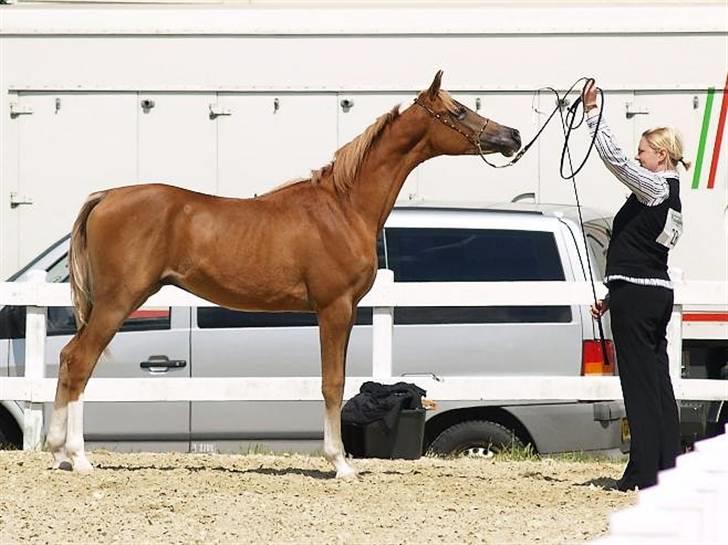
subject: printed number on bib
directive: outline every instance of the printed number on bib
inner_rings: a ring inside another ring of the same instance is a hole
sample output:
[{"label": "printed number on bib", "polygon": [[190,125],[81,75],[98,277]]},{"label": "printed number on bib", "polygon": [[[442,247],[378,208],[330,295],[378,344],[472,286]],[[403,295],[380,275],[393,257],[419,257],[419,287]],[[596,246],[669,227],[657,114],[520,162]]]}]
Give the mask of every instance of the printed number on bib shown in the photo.
[{"label": "printed number on bib", "polygon": [[669,209],[667,215],[665,224],[662,231],[655,241],[671,250],[674,247],[682,233],[683,227],[681,213],[673,209]]}]

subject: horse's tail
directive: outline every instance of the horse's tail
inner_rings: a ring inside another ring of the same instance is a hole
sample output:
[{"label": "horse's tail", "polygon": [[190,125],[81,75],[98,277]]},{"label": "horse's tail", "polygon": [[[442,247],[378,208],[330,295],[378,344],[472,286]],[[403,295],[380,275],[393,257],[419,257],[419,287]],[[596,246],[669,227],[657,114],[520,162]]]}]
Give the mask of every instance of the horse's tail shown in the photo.
[{"label": "horse's tail", "polygon": [[103,191],[91,194],[83,205],[73,226],[69,254],[69,268],[72,297],[77,326],[80,331],[86,324],[93,305],[93,288],[88,265],[86,226],[89,215],[95,207],[106,196],[107,192]]}]

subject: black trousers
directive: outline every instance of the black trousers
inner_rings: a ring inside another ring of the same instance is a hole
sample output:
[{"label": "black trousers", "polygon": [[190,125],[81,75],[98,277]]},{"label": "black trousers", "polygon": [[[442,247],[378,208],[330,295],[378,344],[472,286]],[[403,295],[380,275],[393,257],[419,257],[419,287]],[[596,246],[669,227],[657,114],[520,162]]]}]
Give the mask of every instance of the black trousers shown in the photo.
[{"label": "black trousers", "polygon": [[657,471],[674,467],[676,458],[680,451],[680,436],[678,410],[669,374],[666,331],[673,305],[673,291],[667,288],[639,285],[621,281],[616,281],[609,284],[609,307],[618,363],[619,373],[627,416],[631,431],[631,444],[629,462],[619,485],[620,489],[646,488],[657,483]]}]

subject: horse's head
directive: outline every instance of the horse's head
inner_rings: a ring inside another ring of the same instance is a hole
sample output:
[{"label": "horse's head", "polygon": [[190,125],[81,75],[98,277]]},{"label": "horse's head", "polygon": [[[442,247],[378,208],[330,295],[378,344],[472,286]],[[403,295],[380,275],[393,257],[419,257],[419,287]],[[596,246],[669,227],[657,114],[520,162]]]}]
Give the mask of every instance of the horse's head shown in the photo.
[{"label": "horse's head", "polygon": [[449,155],[502,153],[505,157],[513,155],[522,146],[519,131],[500,124],[490,119],[483,117],[456,101],[445,91],[440,88],[443,71],[439,70],[430,87],[419,94],[415,101],[431,118],[429,132],[430,142],[439,154]]}]

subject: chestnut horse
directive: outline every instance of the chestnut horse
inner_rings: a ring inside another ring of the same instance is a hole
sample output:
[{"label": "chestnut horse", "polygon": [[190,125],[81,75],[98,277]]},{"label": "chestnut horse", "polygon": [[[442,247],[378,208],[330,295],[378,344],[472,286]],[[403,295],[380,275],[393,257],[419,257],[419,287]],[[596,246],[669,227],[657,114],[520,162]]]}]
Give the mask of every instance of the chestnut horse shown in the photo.
[{"label": "chestnut horse", "polygon": [[355,477],[356,471],[347,463],[341,439],[340,415],[345,378],[346,351],[358,303],[371,287],[377,270],[376,240],[407,176],[419,163],[436,156],[501,152],[509,157],[520,148],[519,132],[486,119],[457,102],[440,87],[442,72],[438,71],[429,89],[419,93],[413,105],[399,113],[399,106],[384,115],[351,142],[339,149],[330,164],[312,173],[312,178],[289,183],[253,199],[221,198],[161,184],[128,186],[94,193],[86,200],[73,227],[70,254],[71,282],[78,332],[61,352],[57,391],[47,441],[56,468],[65,466],[84,473],[92,468],[84,453],[82,395],[96,362],[125,319],[165,284],[173,284],[226,308],[260,311],[308,311],[317,313],[320,339],[323,396],[325,401],[324,454],[336,469],[336,477]]}]

